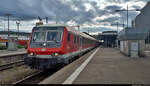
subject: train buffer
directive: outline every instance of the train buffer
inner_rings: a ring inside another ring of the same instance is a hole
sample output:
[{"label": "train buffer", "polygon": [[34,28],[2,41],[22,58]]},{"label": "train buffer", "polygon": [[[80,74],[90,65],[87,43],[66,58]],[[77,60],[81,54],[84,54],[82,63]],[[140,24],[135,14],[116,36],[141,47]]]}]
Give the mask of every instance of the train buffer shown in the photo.
[{"label": "train buffer", "polygon": [[118,49],[112,48],[99,48],[92,50],[92,51],[78,59],[72,63],[66,66],[57,72],[46,79],[40,82],[39,84],[150,84],[150,56],[146,56],[145,58],[132,58],[122,55]]}]

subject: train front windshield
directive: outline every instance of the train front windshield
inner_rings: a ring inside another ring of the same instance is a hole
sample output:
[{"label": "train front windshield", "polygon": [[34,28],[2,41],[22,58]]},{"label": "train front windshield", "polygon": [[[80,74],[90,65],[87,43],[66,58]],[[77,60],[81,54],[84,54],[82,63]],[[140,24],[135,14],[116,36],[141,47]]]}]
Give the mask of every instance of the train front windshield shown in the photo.
[{"label": "train front windshield", "polygon": [[53,27],[54,28],[50,27],[44,27],[46,28],[41,27],[39,28],[34,28],[32,35],[31,43],[30,46],[33,47],[42,47],[43,42],[44,43],[47,43],[47,47],[57,47],[61,46],[62,39],[63,33],[63,28]]},{"label": "train front windshield", "polygon": [[32,38],[32,42],[44,42],[45,40],[45,38],[46,34],[45,36],[46,32],[34,32]]},{"label": "train front windshield", "polygon": [[45,32],[35,32],[33,33],[33,37],[32,41],[35,42],[46,42],[44,41],[48,42],[51,42],[56,41],[57,42],[61,41],[62,32],[58,31],[47,31]]},{"label": "train front windshield", "polygon": [[47,34],[47,41],[57,41],[55,42],[61,41],[62,32],[58,31],[48,31]]}]

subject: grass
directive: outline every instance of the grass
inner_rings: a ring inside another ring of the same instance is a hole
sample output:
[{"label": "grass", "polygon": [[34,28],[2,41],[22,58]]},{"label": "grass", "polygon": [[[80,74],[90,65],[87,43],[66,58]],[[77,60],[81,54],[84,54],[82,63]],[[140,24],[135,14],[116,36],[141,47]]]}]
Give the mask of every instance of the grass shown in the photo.
[{"label": "grass", "polygon": [[26,47],[22,45],[18,45],[18,48],[24,48]]},{"label": "grass", "polygon": [[[6,50],[8,48],[4,45],[0,45],[0,50]],[[26,47],[22,45],[17,45],[17,46],[20,50],[20,48],[24,48]]]},{"label": "grass", "polygon": [[0,50],[6,50],[8,48],[6,46],[2,45],[0,45]]}]

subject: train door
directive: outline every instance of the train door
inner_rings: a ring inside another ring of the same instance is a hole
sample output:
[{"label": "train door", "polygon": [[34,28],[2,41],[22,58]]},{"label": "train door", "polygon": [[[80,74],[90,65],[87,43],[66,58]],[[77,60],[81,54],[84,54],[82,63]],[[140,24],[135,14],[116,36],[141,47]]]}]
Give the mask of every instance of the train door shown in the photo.
[{"label": "train door", "polygon": [[82,52],[81,54],[82,51],[82,37],[80,37],[79,47],[80,53],[81,56]]}]

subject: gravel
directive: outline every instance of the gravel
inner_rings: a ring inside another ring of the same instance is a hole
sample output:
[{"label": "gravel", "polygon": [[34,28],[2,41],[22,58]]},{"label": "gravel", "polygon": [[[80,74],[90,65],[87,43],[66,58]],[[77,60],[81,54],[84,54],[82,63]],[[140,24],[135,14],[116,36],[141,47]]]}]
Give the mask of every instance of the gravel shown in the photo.
[{"label": "gravel", "polygon": [[0,80],[0,84],[11,84],[19,80],[24,78],[25,77],[37,72],[38,72],[38,70],[32,69],[31,69],[28,67],[24,65],[23,66],[15,67],[14,68],[2,71],[0,71],[0,78],[1,76]]}]

